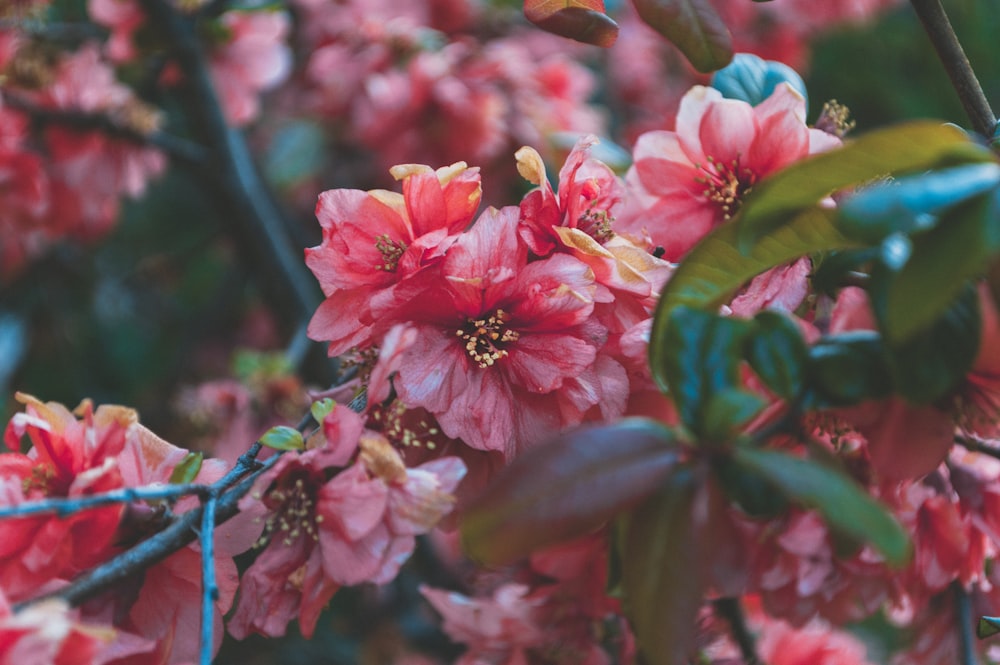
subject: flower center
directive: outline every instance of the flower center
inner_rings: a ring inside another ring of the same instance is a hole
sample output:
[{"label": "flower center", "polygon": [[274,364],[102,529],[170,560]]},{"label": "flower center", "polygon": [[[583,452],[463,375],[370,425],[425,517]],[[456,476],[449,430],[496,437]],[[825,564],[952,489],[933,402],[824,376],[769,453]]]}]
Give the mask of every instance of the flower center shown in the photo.
[{"label": "flower center", "polygon": [[495,362],[508,355],[506,347],[508,343],[515,342],[519,337],[519,333],[507,327],[508,314],[501,309],[497,309],[495,313],[486,319],[468,319],[465,326],[457,330],[455,334],[465,342],[465,349],[469,356],[483,369],[492,366]]},{"label": "flower center", "polygon": [[376,236],[375,247],[381,253],[383,264],[374,266],[376,270],[380,270],[388,272],[395,272],[400,258],[407,248],[403,242],[391,239],[388,234],[381,234]]},{"label": "flower center", "polygon": [[741,168],[739,157],[728,163],[720,162],[709,156],[707,165],[696,165],[706,175],[695,178],[697,182],[705,187],[702,193],[707,199],[719,207],[726,221],[738,212],[743,199],[751,190],[756,181],[756,175],[748,168]]},{"label": "flower center", "polygon": [[273,511],[266,519],[263,532],[255,547],[265,547],[276,535],[280,536],[284,545],[290,546],[301,536],[306,535],[314,541],[318,541],[317,524],[322,521],[322,516],[315,514],[316,499],[311,488],[302,477],[293,479],[289,478],[278,483],[274,488],[265,493],[262,499],[265,505]]},{"label": "flower center", "polygon": [[611,227],[614,219],[606,210],[599,210],[591,206],[580,216],[577,222],[577,227],[592,237],[599,243],[603,244],[615,236],[615,234]]}]

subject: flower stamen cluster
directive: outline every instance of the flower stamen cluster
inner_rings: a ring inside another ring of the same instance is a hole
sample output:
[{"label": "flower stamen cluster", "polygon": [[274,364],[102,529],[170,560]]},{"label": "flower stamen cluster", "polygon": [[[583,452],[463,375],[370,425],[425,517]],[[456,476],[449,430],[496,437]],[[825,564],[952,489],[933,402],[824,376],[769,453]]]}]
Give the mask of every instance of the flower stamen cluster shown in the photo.
[{"label": "flower stamen cluster", "polygon": [[505,344],[517,341],[520,336],[518,332],[507,327],[507,320],[508,314],[502,309],[497,309],[495,313],[486,319],[469,319],[467,325],[455,331],[455,335],[466,341],[465,348],[469,356],[483,369],[493,366],[497,361],[508,356],[510,352],[505,348],[499,347],[498,344]]},{"label": "flower stamen cluster", "polygon": [[752,170],[741,166],[741,160],[739,155],[728,163],[716,160],[711,156],[707,156],[707,165],[698,164],[694,165],[706,175],[695,177],[695,181],[705,186],[702,195],[720,208],[724,220],[729,220],[739,209],[743,200],[752,190],[757,178]]}]

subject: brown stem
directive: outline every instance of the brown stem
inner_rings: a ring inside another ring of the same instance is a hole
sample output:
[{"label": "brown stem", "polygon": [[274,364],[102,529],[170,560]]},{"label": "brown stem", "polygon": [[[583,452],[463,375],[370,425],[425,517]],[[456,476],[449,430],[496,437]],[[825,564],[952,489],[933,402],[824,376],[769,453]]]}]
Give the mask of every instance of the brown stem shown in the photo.
[{"label": "brown stem", "polygon": [[945,12],[940,0],[911,0],[912,5],[928,35],[976,132],[986,137],[992,137],[996,126],[996,117]]}]

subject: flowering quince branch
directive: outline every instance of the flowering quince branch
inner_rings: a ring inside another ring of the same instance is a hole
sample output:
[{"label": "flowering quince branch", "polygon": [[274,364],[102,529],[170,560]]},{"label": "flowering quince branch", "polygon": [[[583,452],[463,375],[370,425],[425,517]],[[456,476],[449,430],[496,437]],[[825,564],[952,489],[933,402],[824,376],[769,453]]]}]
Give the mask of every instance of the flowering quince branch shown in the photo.
[{"label": "flowering quince branch", "polygon": [[960,665],[976,665],[976,658],[974,646],[974,634],[975,624],[973,619],[971,595],[965,590],[960,582],[956,581],[951,584],[956,606],[956,616],[957,630],[959,634],[960,658]]},{"label": "flowering quince branch", "polygon": [[213,656],[214,636],[214,604],[220,595],[216,579],[214,554],[216,513],[218,498],[215,492],[211,492],[203,501],[203,511],[199,538],[201,546],[202,570],[202,606],[200,640],[200,665],[210,665]]},{"label": "flowering quince branch", "polygon": [[190,495],[205,496],[211,490],[207,485],[181,484],[180,485],[158,486],[135,488],[125,488],[104,493],[75,498],[53,498],[27,502],[0,508],[0,519],[22,517],[43,513],[54,513],[60,516],[65,516],[81,510],[119,503],[128,503],[140,501],[152,501],[171,500]]},{"label": "flowering quince branch", "polygon": [[[199,527],[203,528],[204,506],[185,513],[169,526],[136,546],[102,564],[65,586],[53,592],[44,594],[13,606],[16,611],[52,598],[60,598],[72,605],[78,605],[154,564],[199,538]],[[255,443],[237,462],[227,474],[207,488],[210,499],[214,492],[221,492],[217,501],[212,501],[215,511],[215,524],[225,522],[239,513],[239,500],[250,490],[257,478],[274,465],[281,456],[275,455],[262,463],[255,460],[261,448],[260,443]]]},{"label": "flowering quince branch", "polygon": [[140,146],[154,146],[182,164],[190,167],[203,168],[207,162],[207,152],[197,144],[179,137],[151,128],[147,131],[142,128],[130,126],[103,113],[91,113],[42,107],[11,91],[0,91],[0,101],[11,108],[27,113],[34,121],[42,125],[49,124],[59,125],[79,131],[99,131],[110,137],[121,139]]},{"label": "flowering quince branch", "polygon": [[728,622],[733,636],[737,643],[744,661],[745,665],[760,665],[761,661],[757,653],[754,635],[749,628],[739,599],[732,597],[718,598],[713,603],[716,613]]},{"label": "flowering quince branch", "polygon": [[988,442],[967,434],[957,434],[954,439],[954,442],[970,451],[990,456],[995,458],[1000,459],[1000,446],[992,445]]},{"label": "flowering quince branch", "polygon": [[910,0],[928,35],[976,132],[988,138],[993,136],[997,123],[996,117],[977,77],[942,5],[940,0]]}]

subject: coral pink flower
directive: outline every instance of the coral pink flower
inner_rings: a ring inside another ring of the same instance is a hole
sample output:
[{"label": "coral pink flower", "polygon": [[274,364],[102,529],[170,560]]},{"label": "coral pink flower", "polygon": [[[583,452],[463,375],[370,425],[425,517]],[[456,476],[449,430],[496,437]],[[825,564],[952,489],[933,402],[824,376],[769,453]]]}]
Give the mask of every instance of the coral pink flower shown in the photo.
[{"label": "coral pink flower", "polygon": [[220,17],[220,23],[227,36],[224,42],[213,49],[209,61],[209,69],[227,119],[234,125],[243,125],[255,119],[259,113],[258,97],[261,92],[272,89],[284,81],[290,72],[292,63],[291,51],[285,43],[289,30],[290,22],[287,13],[272,11],[230,11]]},{"label": "coral pink flower", "polygon": [[14,614],[4,593],[0,589],[0,665],[97,665],[104,662],[109,644],[115,636],[115,631],[108,626],[81,623],[63,601],[55,599],[42,601]]},{"label": "coral pink flower", "polygon": [[455,505],[454,491],[465,472],[465,465],[456,457],[443,457],[411,469],[405,467],[400,456],[383,436],[369,432],[360,437],[361,452],[358,462],[326,483],[319,492],[318,507],[325,520],[319,534],[324,569],[328,577],[341,584],[357,584],[363,582],[385,583],[394,578],[415,547],[415,536],[429,532]]},{"label": "coral pink flower", "polygon": [[419,332],[418,340],[406,351],[394,384],[402,401],[409,407],[423,407],[435,416],[446,434],[480,450],[500,451],[509,456],[563,427],[579,423],[589,408],[599,405],[605,418],[621,414],[628,389],[624,369],[612,359],[598,356],[607,330],[591,317],[596,286],[591,269],[568,254],[556,254],[544,260],[527,263],[527,248],[517,241],[518,209],[508,207],[500,211],[490,209],[451,247],[441,269],[444,277],[427,296],[411,304],[407,313]]},{"label": "coral pink flower", "polygon": [[835,146],[839,140],[819,130],[808,128],[805,123],[805,104],[803,98],[788,85],[779,85],[768,99],[754,107],[743,101],[725,99],[714,89],[696,86],[683,97],[678,113],[676,131],[653,131],[640,136],[634,150],[635,163],[626,176],[636,202],[618,218],[619,227],[636,235],[648,234],[656,245],[665,247],[664,259],[677,261],[705,234],[738,211],[744,197],[759,180],[812,153]]},{"label": "coral pink flower", "polygon": [[461,594],[421,586],[421,593],[444,618],[443,628],[452,640],[466,644],[470,649],[457,661],[455,665],[478,665],[482,663],[501,665],[522,665],[530,662],[525,651],[545,644],[546,637],[540,614],[541,601],[528,598],[529,586],[517,584],[507,584],[498,588],[491,598],[469,598]]},{"label": "coral pink flower", "polygon": [[309,325],[309,334],[313,339],[330,341],[329,354],[337,355],[355,346],[368,346],[379,332],[386,330],[394,323],[393,311],[414,296],[414,277],[440,261],[453,235],[463,230],[472,220],[480,200],[481,188],[478,170],[461,162],[434,171],[429,166],[401,165],[392,168],[393,175],[403,181],[403,195],[378,190],[369,192],[343,189],[327,191],[320,195],[315,213],[324,231],[323,244],[306,251],[306,263],[316,276],[326,296]]},{"label": "coral pink flower", "polygon": [[87,9],[90,16],[93,21],[110,29],[111,34],[105,47],[106,54],[113,62],[124,62],[132,59],[138,54],[133,39],[134,32],[145,22],[145,16],[137,0],[88,0]]},{"label": "coral pink flower", "polygon": [[872,665],[867,656],[864,644],[851,635],[819,621],[814,621],[801,628],[796,628],[783,621],[764,621],[758,643],[758,653],[762,660],[770,665]]},{"label": "coral pink flower", "polygon": [[[48,497],[76,497],[120,488],[124,484],[115,460],[125,446],[127,432],[136,422],[136,412],[122,407],[104,406],[94,411],[89,401],[80,406],[80,420],[60,404],[42,402],[30,396],[18,394],[18,400],[26,405],[26,411],[15,415],[6,428],[4,441],[8,448],[18,451],[23,436],[33,445],[27,454],[11,453],[0,455],[0,503],[7,505]],[[57,577],[68,577],[99,562],[109,554],[123,509],[120,505],[79,512],[66,518],[45,515],[0,521],[0,585],[13,600],[20,600],[37,591],[39,587]]]}]

